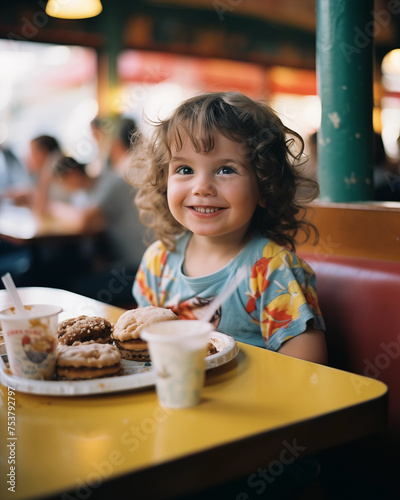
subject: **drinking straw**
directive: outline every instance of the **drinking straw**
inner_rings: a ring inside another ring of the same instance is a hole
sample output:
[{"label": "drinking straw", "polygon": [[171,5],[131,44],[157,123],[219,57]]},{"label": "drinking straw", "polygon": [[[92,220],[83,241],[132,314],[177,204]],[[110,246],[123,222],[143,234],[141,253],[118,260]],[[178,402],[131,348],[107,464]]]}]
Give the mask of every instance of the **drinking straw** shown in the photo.
[{"label": "drinking straw", "polygon": [[25,309],[18,293],[15,285],[10,273],[6,273],[2,278],[5,287],[11,299],[16,311],[18,315],[25,318],[28,317],[27,311]]},{"label": "drinking straw", "polygon": [[224,290],[211,301],[204,309],[203,315],[200,317],[201,321],[210,322],[214,314],[217,310],[230,296],[236,289],[242,281],[246,275],[246,269],[243,265],[237,272],[234,279],[226,286]]}]

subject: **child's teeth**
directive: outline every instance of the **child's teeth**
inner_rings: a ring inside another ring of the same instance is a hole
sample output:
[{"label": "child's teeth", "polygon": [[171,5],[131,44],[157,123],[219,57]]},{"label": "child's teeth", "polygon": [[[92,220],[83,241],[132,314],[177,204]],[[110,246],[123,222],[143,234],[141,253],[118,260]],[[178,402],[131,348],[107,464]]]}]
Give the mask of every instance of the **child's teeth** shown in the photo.
[{"label": "child's teeth", "polygon": [[217,208],[209,208],[199,207],[195,207],[195,210],[201,213],[213,213],[219,209]]}]

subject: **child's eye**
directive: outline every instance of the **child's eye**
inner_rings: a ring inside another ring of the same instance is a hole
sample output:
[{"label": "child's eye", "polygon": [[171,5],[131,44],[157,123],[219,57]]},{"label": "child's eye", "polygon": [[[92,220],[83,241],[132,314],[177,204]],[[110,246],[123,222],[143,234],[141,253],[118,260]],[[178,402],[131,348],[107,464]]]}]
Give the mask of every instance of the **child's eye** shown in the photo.
[{"label": "child's eye", "polygon": [[220,168],[219,173],[225,174],[230,174],[237,173],[236,170],[232,167],[228,166],[224,166]]},{"label": "child's eye", "polygon": [[193,174],[193,169],[191,167],[187,166],[181,166],[176,169],[176,173],[180,174],[185,175]]}]

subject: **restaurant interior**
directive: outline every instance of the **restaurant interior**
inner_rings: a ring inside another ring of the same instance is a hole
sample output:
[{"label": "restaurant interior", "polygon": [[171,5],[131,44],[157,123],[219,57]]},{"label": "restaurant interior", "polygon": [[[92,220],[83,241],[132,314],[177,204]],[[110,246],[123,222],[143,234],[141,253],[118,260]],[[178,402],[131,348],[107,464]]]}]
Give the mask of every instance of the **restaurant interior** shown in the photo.
[{"label": "restaurant interior", "polygon": [[[333,169],[323,156],[322,135],[317,139],[321,124],[321,90],[317,90],[316,17],[316,0],[274,2],[254,0],[217,2],[203,1],[135,1],[103,2],[103,12],[87,19],[65,19],[49,16],[45,11],[45,2],[19,0],[1,7],[0,28],[1,85],[0,142],[2,148],[10,151],[26,170],[31,139],[44,135],[56,137],[63,153],[85,165],[94,177],[104,168],[99,159],[106,155],[116,118],[132,119],[143,132],[149,129],[149,121],[165,116],[183,99],[204,91],[237,90],[255,99],[266,99],[285,124],[299,133],[305,139],[306,174],[319,180],[321,188],[320,202],[364,202],[399,202],[399,132],[400,128],[399,97],[399,23],[397,11],[384,0],[375,0],[374,7],[373,73],[371,83],[373,91],[372,119],[373,133],[359,148],[364,150],[372,188],[366,193],[350,192],[354,174],[350,172],[346,185],[333,192],[331,177]],[[20,284],[34,284],[35,276],[23,275],[33,261],[26,247],[21,254],[20,271],[15,269]],[[369,49],[368,25],[365,33],[353,29],[354,46],[351,54]],[[102,145],[97,140],[90,125],[96,117],[102,120]],[[19,233],[25,228],[30,235],[34,222],[25,220],[16,219]],[[2,207],[7,209],[6,185],[2,189]],[[318,148],[323,164],[318,168]],[[54,285],[63,287],[62,276]]]},{"label": "restaurant interior", "polygon": [[[332,329],[341,328],[341,333],[328,340],[334,367],[364,374],[373,367],[368,374],[388,384],[390,398],[388,431],[322,452],[321,490],[302,498],[340,499],[353,498],[389,499],[398,497],[400,397],[398,348],[387,367],[379,365],[387,345],[400,344],[398,307],[392,306],[398,298],[400,270],[400,4],[392,0],[366,1],[373,6],[372,24],[361,29],[348,28],[355,44],[348,49],[357,56],[369,49],[373,55],[371,76],[372,102],[364,104],[371,112],[371,134],[363,143],[369,163],[359,168],[368,172],[368,192],[353,191],[353,173],[349,170],[339,191],[331,187],[338,181],[332,164],[326,167],[322,128],[324,84],[320,73],[322,33],[318,33],[318,21],[323,22],[323,9],[335,2],[322,0],[102,0],[102,12],[87,18],[60,18],[46,13],[46,0],[15,0],[0,4],[0,153],[12,155],[27,172],[32,139],[43,136],[55,137],[63,154],[85,166],[90,179],[96,179],[107,167],[113,138],[121,121],[130,120],[143,133],[149,132],[151,120],[166,117],[182,100],[202,92],[239,91],[254,99],[265,100],[280,116],[284,124],[299,133],[305,140],[306,174],[321,183],[320,197],[312,203],[312,218],[321,235],[317,246],[306,243],[297,247],[321,276],[322,308]],[[44,211],[36,212],[29,205],[17,202],[9,193],[22,186],[0,184],[0,273],[10,272],[17,287],[48,287],[72,291],[126,310],[135,306],[131,291],[134,269],[123,264],[116,272],[115,263],[103,248],[104,227],[97,231],[95,222],[77,227],[73,220],[62,224]],[[382,306],[384,337],[377,341],[373,327],[379,320],[348,321],[348,317]],[[364,354],[353,354],[359,341],[366,345]],[[99,282],[96,272],[114,266]],[[354,10],[363,10],[362,2],[356,0]],[[337,28],[333,21],[329,28],[333,33]],[[379,296],[379,306],[371,298]],[[342,328],[341,321],[353,325]],[[346,298],[340,292],[348,287]],[[338,318],[343,306],[344,319]],[[99,125],[97,137],[93,125]],[[85,271],[88,280],[80,279]],[[351,293],[360,294],[358,301]],[[344,1],[337,1],[338,10]]]}]

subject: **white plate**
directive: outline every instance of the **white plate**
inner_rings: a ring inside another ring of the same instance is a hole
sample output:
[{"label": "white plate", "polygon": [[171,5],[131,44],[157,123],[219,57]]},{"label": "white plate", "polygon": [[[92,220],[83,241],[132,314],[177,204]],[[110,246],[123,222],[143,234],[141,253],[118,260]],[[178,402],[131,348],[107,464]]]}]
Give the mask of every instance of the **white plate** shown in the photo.
[{"label": "white plate", "polygon": [[[35,394],[65,396],[73,396],[94,394],[116,392],[142,388],[154,385],[155,382],[154,373],[149,363],[140,363],[126,360],[122,360],[123,375],[111,377],[100,378],[92,380],[70,381],[45,381],[28,379],[14,376],[10,374],[4,362],[3,358],[6,354],[5,344],[0,344],[0,382],[5,386],[13,389],[17,391]],[[210,333],[210,339],[219,352],[215,354],[206,357],[206,369],[214,368],[222,365],[235,358],[239,351],[236,341],[230,336],[217,332]]]}]

